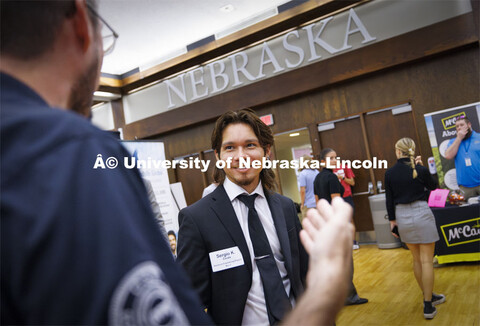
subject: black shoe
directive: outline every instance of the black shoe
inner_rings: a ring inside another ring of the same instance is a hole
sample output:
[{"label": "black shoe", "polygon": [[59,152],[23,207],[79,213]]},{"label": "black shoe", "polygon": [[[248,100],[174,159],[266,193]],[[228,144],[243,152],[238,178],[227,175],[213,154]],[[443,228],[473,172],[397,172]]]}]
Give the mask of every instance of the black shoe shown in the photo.
[{"label": "black shoe", "polygon": [[368,302],[368,299],[364,298],[361,298],[357,295],[354,296],[346,299],[348,300],[345,303],[345,305],[357,305],[364,304]]},{"label": "black shoe", "polygon": [[432,301],[424,301],[424,318],[427,319],[433,319],[435,316],[437,312],[436,308],[433,306]]},{"label": "black shoe", "polygon": [[445,295],[441,294],[438,294],[432,293],[432,301],[431,301],[433,306],[435,306],[439,304],[443,303],[447,300],[446,299]]}]

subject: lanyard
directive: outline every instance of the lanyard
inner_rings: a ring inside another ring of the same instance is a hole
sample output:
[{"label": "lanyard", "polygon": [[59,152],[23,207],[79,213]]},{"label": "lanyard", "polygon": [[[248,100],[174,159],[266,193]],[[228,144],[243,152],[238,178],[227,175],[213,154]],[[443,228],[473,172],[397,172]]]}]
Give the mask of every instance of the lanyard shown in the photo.
[{"label": "lanyard", "polygon": [[467,146],[467,142],[465,142],[465,146],[464,144],[466,154],[468,155],[468,152],[471,144],[471,140],[473,135],[474,134],[470,135],[468,143],[468,148]]}]

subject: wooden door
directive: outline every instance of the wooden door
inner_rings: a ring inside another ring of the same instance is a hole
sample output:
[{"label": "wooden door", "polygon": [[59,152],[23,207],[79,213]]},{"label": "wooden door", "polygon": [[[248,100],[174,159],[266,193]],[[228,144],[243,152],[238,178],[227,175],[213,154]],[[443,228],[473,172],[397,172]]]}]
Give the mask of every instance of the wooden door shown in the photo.
[{"label": "wooden door", "polygon": [[211,184],[214,180],[213,177],[213,173],[216,162],[215,154],[213,150],[203,151],[203,156],[205,161],[209,160],[210,162],[208,169],[205,173],[206,175],[207,186]]},{"label": "wooden door", "polygon": [[[204,187],[204,178],[202,173],[200,169],[183,169],[177,168],[175,170],[176,176],[176,180],[182,183],[182,186],[184,193],[187,205],[190,205],[197,201],[201,198]],[[199,158],[199,154],[194,154],[183,157],[185,160],[189,160],[192,156],[194,160],[195,158]]]},{"label": "wooden door", "polygon": [[[319,137],[322,148],[331,148],[335,150],[337,154],[342,160],[346,159],[351,161],[356,160],[367,160],[368,158],[361,125],[361,120],[359,116],[347,119],[342,121],[334,122],[334,129],[327,130],[319,132]],[[363,169],[353,169],[355,176],[355,185],[352,189],[353,197],[355,206],[354,219],[355,226],[357,231],[368,231],[373,230],[373,223],[368,198],[368,184],[371,180],[370,174],[369,170]]]},{"label": "wooden door", "polygon": [[[399,114],[394,114],[395,111],[389,110],[381,110],[365,114],[365,123],[368,140],[371,156],[383,160],[387,160],[389,169],[396,163],[397,159],[395,153],[395,143],[400,139],[404,137],[409,137],[413,139],[418,146],[417,134],[412,113],[411,111]],[[374,169],[373,171],[375,180],[382,183],[382,189],[384,189],[384,178],[386,169]],[[416,155],[422,155],[417,147]],[[424,163],[426,164],[425,158]]]}]

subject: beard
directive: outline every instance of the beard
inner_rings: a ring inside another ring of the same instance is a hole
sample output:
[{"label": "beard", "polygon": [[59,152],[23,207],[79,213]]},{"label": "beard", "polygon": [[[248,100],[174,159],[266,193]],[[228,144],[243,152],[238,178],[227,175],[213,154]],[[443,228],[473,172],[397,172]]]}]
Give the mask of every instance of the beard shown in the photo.
[{"label": "beard", "polygon": [[240,186],[247,186],[253,183],[256,179],[256,177],[245,177],[247,176],[240,178],[235,178],[235,183]]},{"label": "beard", "polygon": [[230,177],[232,178],[231,181],[238,185],[242,187],[244,186],[248,186],[261,180],[261,172],[260,175],[254,174],[256,175],[250,175],[234,176]]},{"label": "beard", "polygon": [[472,134],[472,130],[470,127],[467,133],[464,138],[464,140],[468,139]]},{"label": "beard", "polygon": [[91,64],[81,76],[77,80],[74,84],[71,90],[69,97],[69,109],[85,117],[90,118],[91,116],[91,108],[93,101],[93,94],[97,86],[97,82],[99,77],[99,69],[100,61],[98,57],[96,57]]}]

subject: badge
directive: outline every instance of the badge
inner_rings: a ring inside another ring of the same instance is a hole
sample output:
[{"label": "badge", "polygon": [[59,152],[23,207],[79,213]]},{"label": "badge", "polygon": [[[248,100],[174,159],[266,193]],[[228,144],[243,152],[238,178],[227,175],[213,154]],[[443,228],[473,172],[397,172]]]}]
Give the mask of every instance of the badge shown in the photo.
[{"label": "badge", "polygon": [[465,158],[465,162],[466,166],[471,166],[472,165],[471,160],[470,158]]},{"label": "badge", "polygon": [[237,246],[229,248],[220,250],[208,253],[211,261],[212,271],[215,272],[221,271],[244,265],[243,257],[238,247]]},{"label": "badge", "polygon": [[109,319],[109,324],[114,325],[132,326],[141,325],[187,325],[189,322],[170,286],[166,281],[163,272],[156,262],[151,261],[147,261],[138,264],[129,271],[121,280],[116,287],[110,300]]}]

